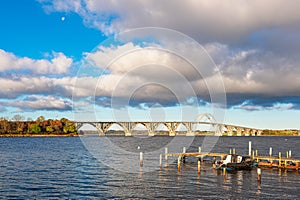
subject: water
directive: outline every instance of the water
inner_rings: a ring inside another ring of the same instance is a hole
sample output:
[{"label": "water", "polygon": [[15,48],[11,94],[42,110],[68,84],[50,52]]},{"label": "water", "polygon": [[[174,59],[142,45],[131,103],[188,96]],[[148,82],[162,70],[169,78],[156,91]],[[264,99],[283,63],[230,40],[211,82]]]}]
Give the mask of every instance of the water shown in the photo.
[{"label": "water", "polygon": [[[51,198],[70,199],[152,199],[156,198],[169,199],[274,199],[300,199],[300,175],[294,172],[280,172],[276,170],[262,170],[262,183],[258,185],[256,170],[228,173],[225,179],[221,173],[212,169],[208,161],[203,165],[200,177],[198,176],[196,160],[191,158],[187,159],[187,163],[183,164],[180,174],[178,173],[176,164],[171,164],[167,167],[157,171],[145,172],[146,166],[144,170],[137,173],[126,173],[118,168],[110,168],[92,156],[80,138],[61,138],[0,138],[0,199],[47,199]],[[259,154],[268,154],[271,145],[275,156],[280,151],[285,152],[291,149],[293,157],[300,158],[300,137],[221,137],[212,151],[228,153],[229,148],[235,148],[239,154],[248,154],[248,141],[252,140],[252,147],[259,150]],[[137,146],[141,146],[144,152],[154,151],[171,142],[172,138],[166,137],[139,138],[134,137],[109,137],[109,141],[127,152],[139,153]],[[199,146],[203,141],[204,137],[197,137],[186,151],[197,151]],[[89,141],[103,151],[97,153],[105,152],[102,147],[98,145],[101,138],[97,137],[86,137]],[[126,160],[127,156],[123,156],[119,161],[124,170],[128,168]],[[159,165],[159,156],[156,160],[152,160],[152,165]],[[139,161],[137,155],[134,165],[139,166]],[[101,155],[102,158],[113,155]],[[185,141],[183,136],[178,140]],[[182,145],[177,148],[182,149]],[[117,156],[110,158],[113,160]],[[147,153],[144,158],[147,159]]]}]

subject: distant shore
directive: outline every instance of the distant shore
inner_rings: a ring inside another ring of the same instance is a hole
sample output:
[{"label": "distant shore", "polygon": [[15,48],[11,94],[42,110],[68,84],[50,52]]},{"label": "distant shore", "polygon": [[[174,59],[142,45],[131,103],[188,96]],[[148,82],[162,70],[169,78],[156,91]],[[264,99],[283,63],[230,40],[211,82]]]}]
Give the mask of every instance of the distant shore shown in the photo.
[{"label": "distant shore", "polygon": [[[77,137],[84,136],[86,135],[72,134],[50,134],[52,135],[46,134],[20,134],[14,135],[7,134],[3,135],[0,135],[0,138],[10,138],[29,137]],[[219,137],[283,137],[281,136],[288,137],[296,137],[300,136],[300,135],[286,135],[282,134],[284,135],[269,135],[253,136],[249,135],[249,136],[242,135],[244,136],[231,135],[233,136],[223,135]],[[120,134],[108,134],[104,136],[106,136],[111,137],[109,136],[115,137],[113,136],[123,137],[127,137],[129,136],[127,136]],[[193,137],[210,136],[215,136],[211,134],[197,134],[199,135],[191,136]],[[176,136],[184,137],[192,137],[190,136],[188,136],[180,134]],[[169,135],[156,135],[154,136],[161,137],[167,136]],[[141,136],[142,135],[140,135],[132,135],[128,137]],[[170,137],[174,137],[175,136],[168,136]],[[94,134],[97,135],[99,134]],[[144,136],[146,136],[145,134]]]},{"label": "distant shore", "polygon": [[80,135],[78,134],[0,134],[0,137],[77,137]]}]

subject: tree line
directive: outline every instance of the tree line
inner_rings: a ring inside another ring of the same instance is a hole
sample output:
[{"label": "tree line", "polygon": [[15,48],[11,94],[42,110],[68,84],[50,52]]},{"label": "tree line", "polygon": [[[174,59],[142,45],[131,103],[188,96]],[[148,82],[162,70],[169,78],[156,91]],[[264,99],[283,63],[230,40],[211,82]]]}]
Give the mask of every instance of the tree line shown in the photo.
[{"label": "tree line", "polygon": [[31,134],[52,135],[73,134],[77,133],[77,129],[76,128],[75,123],[66,118],[58,119],[47,119],[47,120],[42,116],[39,117],[35,120],[28,119],[25,121],[23,117],[19,115],[16,115],[10,120],[4,117],[0,118],[0,134],[3,135],[22,135]]}]

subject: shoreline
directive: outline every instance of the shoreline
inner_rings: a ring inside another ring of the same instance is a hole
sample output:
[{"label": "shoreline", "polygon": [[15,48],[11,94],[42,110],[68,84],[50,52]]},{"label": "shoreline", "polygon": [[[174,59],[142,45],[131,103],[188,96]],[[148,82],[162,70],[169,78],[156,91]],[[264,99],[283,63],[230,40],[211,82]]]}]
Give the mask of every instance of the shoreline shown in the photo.
[{"label": "shoreline", "polygon": [[[3,134],[5,135],[0,135],[0,138],[12,138],[31,137],[77,137],[86,136],[88,135],[76,134]],[[231,136],[226,135],[220,136],[215,136],[218,137],[299,137],[300,135],[286,135],[282,134],[284,135],[269,135],[251,136],[244,136],[246,135],[239,136],[235,135]],[[208,135],[202,134],[204,135],[196,135],[192,136],[180,135],[173,136],[163,135],[155,135],[150,137],[153,137],[176,137],[176,136],[183,137],[198,137],[209,136],[213,136],[215,135],[207,134]],[[133,137],[138,135],[127,136],[119,134],[108,134],[104,136],[100,136],[98,137],[105,137],[105,136],[110,137]],[[97,134],[91,134],[89,135],[97,136],[99,135]]]},{"label": "shoreline", "polygon": [[2,134],[4,135],[0,135],[0,138],[9,138],[26,137],[78,137],[81,135],[77,134],[13,134],[15,135],[11,134]]}]

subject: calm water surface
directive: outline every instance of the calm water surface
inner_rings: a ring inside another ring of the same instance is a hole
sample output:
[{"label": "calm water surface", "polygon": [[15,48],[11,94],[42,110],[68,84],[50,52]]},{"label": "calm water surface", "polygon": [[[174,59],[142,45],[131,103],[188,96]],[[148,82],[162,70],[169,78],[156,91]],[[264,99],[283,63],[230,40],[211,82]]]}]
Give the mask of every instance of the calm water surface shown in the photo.
[{"label": "calm water surface", "polygon": [[[274,199],[300,199],[300,175],[294,172],[280,172],[276,170],[262,170],[262,181],[260,186],[257,182],[256,170],[230,173],[225,177],[219,172],[212,169],[208,160],[202,167],[201,175],[198,177],[196,160],[191,158],[183,165],[180,173],[177,172],[176,164],[170,164],[162,169],[150,172],[126,173],[107,166],[97,159],[93,157],[80,138],[56,138],[0,138],[0,199],[47,199],[51,198],[70,199],[152,199],[156,198],[169,199]],[[229,148],[235,148],[239,154],[246,154],[248,150],[248,141],[251,140],[253,148],[258,150],[262,154],[268,154],[269,145],[273,147],[273,153],[277,155],[279,151],[285,152],[292,149],[293,157],[300,158],[300,137],[220,137],[217,143],[212,151],[228,153]],[[145,152],[161,148],[173,139],[169,137],[153,137],[149,138],[127,137],[109,137],[109,142],[129,152],[138,152],[136,146],[141,146]],[[202,144],[204,137],[196,137],[187,151],[198,151],[198,146]],[[100,154],[105,146],[99,146],[100,137],[90,137],[89,141],[98,148]],[[121,158],[120,163],[125,170],[128,165],[121,162],[125,160],[127,155],[117,155]],[[158,158],[150,162],[154,165],[158,165]],[[104,158],[111,155],[100,155]],[[137,166],[139,161],[137,156],[136,162]],[[184,137],[178,139],[184,141]]]}]

